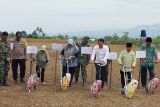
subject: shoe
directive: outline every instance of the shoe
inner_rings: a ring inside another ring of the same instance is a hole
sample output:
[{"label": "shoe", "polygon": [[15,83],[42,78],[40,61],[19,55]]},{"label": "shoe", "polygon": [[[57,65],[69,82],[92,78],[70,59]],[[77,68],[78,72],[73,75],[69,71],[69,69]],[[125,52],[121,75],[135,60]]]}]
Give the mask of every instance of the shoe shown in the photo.
[{"label": "shoe", "polygon": [[24,79],[20,79],[21,84],[22,83],[25,83],[25,80]]},{"label": "shoe", "polygon": [[17,78],[15,81],[14,79],[16,85],[18,82]]},{"label": "shoe", "polygon": [[5,86],[9,86],[6,82],[1,85]]},{"label": "shoe", "polygon": [[78,83],[78,79],[77,80],[76,78],[75,83]]},{"label": "shoe", "polygon": [[86,79],[83,78],[82,81],[83,79],[83,83],[86,83]]},{"label": "shoe", "polygon": [[36,86],[34,86],[34,89],[36,89]]},{"label": "shoe", "polygon": [[106,89],[104,87],[100,90],[105,91]]},{"label": "shoe", "polygon": [[103,88],[102,86],[102,91],[107,91],[108,87],[108,84],[106,83],[105,82]]},{"label": "shoe", "polygon": [[38,76],[37,78],[38,82],[40,79]]},{"label": "shoe", "polygon": [[43,86],[44,85],[48,84],[46,82],[42,82]]},{"label": "shoe", "polygon": [[4,86],[2,85],[2,81],[0,81],[0,87]]},{"label": "shoe", "polygon": [[123,87],[121,90],[121,94],[124,95],[125,93],[125,89]]}]

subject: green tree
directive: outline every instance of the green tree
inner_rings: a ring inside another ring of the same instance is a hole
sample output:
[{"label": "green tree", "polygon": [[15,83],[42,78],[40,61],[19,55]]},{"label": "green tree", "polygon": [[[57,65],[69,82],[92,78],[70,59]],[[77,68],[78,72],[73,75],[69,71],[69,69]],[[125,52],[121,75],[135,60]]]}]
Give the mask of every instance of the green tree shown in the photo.
[{"label": "green tree", "polygon": [[33,36],[38,36],[38,34],[35,29],[32,33]]},{"label": "green tree", "polygon": [[67,35],[65,35],[65,38],[68,39],[70,37]]},{"label": "green tree", "polygon": [[72,38],[74,41],[78,39],[76,38],[78,37],[74,36]]},{"label": "green tree", "polygon": [[12,32],[10,33],[9,34],[10,37],[14,37],[16,35]]},{"label": "green tree", "polygon": [[37,37],[35,38],[39,37],[43,37],[44,38],[46,36],[45,33],[44,33],[42,28],[38,26],[32,33],[33,37]]},{"label": "green tree", "polygon": [[106,36],[103,38],[107,41],[110,41],[112,38],[112,36]]},{"label": "green tree", "polygon": [[59,39],[64,39],[64,36],[60,34],[58,36]]},{"label": "green tree", "polygon": [[22,36],[26,38],[28,36],[26,31],[21,31],[22,35]]}]

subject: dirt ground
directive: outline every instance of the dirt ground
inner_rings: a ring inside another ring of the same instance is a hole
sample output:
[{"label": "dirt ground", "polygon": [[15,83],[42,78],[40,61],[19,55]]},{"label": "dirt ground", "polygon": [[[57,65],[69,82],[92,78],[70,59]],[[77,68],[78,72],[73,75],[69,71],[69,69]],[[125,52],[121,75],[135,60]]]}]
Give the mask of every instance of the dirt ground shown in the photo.
[{"label": "dirt ground", "polygon": [[[51,43],[53,42],[41,41],[37,41],[39,42],[33,41],[29,41],[29,44],[40,46],[40,44],[46,44],[48,47],[49,52],[51,59],[49,62],[48,67],[45,74],[45,80],[47,83],[47,85],[43,85],[38,82],[37,89],[30,93],[28,93],[27,86],[26,84],[20,84],[22,83],[15,84],[13,80],[12,79],[12,71],[9,72],[8,81],[8,82],[10,86],[8,87],[0,87],[0,107],[159,107],[160,105],[160,89],[158,89],[156,93],[153,95],[147,95],[143,88],[137,89],[132,99],[128,99],[120,95],[120,77],[119,68],[120,68],[117,62],[118,61],[113,61],[112,80],[112,86],[110,89],[109,87],[105,89],[99,97],[95,98],[92,97],[90,91],[90,87],[92,83],[95,79],[95,67],[94,69],[93,78],[92,75],[92,69],[93,65],[88,65],[88,70],[87,68],[88,74],[87,82],[84,87],[82,84],[81,77],[79,77],[79,81],[76,85],[73,80],[73,85],[69,88],[67,92],[61,91],[60,86],[60,73],[59,60],[57,63],[57,68],[56,83],[55,80],[55,52],[51,51]],[[118,53],[125,48],[125,46],[119,45],[110,45],[111,51],[118,52]],[[138,79],[139,61],[138,59],[137,61],[137,65],[134,71],[133,72],[133,78]],[[156,67],[156,77],[160,76],[160,68],[157,64]],[[29,62],[27,62],[26,79],[27,80],[29,76]],[[35,63],[34,65],[34,69],[33,70],[35,74]],[[109,73],[110,75],[110,70]]]}]

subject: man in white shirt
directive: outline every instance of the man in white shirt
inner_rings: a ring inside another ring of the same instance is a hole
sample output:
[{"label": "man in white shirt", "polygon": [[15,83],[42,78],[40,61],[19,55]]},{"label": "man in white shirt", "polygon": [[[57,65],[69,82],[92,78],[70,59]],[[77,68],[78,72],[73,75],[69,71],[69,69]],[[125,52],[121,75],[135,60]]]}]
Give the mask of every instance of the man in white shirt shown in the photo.
[{"label": "man in white shirt", "polygon": [[104,87],[104,83],[107,84],[108,71],[107,70],[107,58],[109,53],[109,49],[108,46],[104,45],[104,39],[99,39],[98,41],[98,45],[96,45],[93,49],[93,51],[91,57],[91,63],[95,63],[96,71],[96,80],[102,80],[102,88]]}]

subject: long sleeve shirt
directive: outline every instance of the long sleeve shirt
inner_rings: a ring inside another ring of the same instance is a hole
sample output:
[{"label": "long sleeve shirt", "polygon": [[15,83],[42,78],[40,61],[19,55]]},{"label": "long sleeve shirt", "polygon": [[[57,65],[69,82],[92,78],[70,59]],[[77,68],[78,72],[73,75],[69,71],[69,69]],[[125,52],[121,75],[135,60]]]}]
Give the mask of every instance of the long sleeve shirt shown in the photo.
[{"label": "long sleeve shirt", "polygon": [[68,67],[73,67],[77,66],[77,58],[78,50],[77,49],[79,48],[71,47],[70,48],[66,46],[66,47],[63,48],[61,52],[61,59],[62,57],[61,61],[62,59],[62,64],[65,66],[67,66],[67,58],[71,57],[72,55],[73,59],[72,57],[70,61],[68,59]]},{"label": "long sleeve shirt", "polygon": [[41,50],[37,53],[36,58],[36,64],[40,66],[45,69],[46,69],[47,63],[48,59],[49,61],[49,56],[47,51],[43,51]]},{"label": "long sleeve shirt", "polygon": [[140,49],[141,47],[141,50],[146,51],[146,58],[145,58],[148,64],[149,63],[153,63],[155,58],[156,60],[157,58],[157,51],[155,45],[151,44],[151,46],[149,47],[146,46],[146,44],[142,44],[144,45],[141,45]]},{"label": "long sleeve shirt", "polygon": [[89,47],[89,45],[79,44],[77,45],[79,49],[78,56],[78,63],[85,65],[87,65],[90,59],[90,55],[86,54],[81,54],[81,48],[84,47]]},{"label": "long sleeve shirt", "polygon": [[10,52],[9,44],[8,41],[1,41],[0,39],[0,60],[5,60],[5,61],[11,57]]},{"label": "long sleeve shirt", "polygon": [[99,48],[99,47],[97,44],[93,49],[92,55],[91,56],[91,60],[95,60],[95,63],[101,63],[103,60],[105,63],[101,65],[104,66],[107,64],[107,58],[109,53],[109,49],[108,46],[104,45],[103,44],[103,48]]},{"label": "long sleeve shirt", "polygon": [[120,64],[126,66],[126,70],[125,68],[126,71],[131,71],[131,67],[134,66],[135,68],[136,63],[136,59],[135,52],[132,51],[132,50],[129,52],[126,51],[128,50],[123,50],[120,54],[118,58],[119,65]]}]

